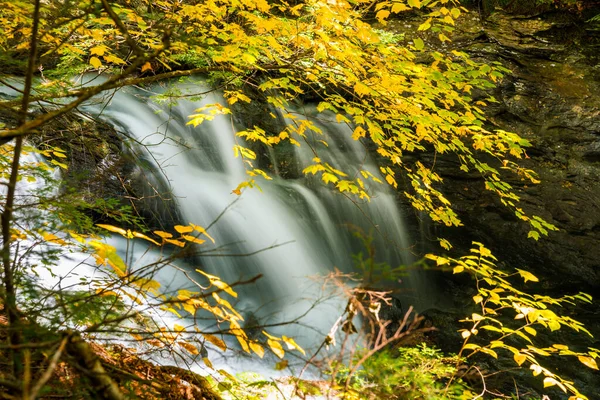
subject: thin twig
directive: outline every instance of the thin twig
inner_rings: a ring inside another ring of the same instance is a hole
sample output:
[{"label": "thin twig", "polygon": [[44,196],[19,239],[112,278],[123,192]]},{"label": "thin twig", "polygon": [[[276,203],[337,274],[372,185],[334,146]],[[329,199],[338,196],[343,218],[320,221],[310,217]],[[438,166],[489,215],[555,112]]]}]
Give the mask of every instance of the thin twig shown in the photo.
[{"label": "thin twig", "polygon": [[47,369],[45,370],[43,374],[33,387],[29,396],[29,400],[35,400],[39,391],[41,390],[46,383],[51,377],[57,365],[59,360],[69,339],[69,336],[65,336],[62,340],[57,350],[52,357],[49,364]]}]

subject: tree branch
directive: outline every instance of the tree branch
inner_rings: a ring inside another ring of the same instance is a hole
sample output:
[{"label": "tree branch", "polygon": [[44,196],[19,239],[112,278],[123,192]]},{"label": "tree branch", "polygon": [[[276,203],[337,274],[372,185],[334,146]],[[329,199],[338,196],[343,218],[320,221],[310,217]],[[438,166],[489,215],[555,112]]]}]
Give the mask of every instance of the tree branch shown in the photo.
[{"label": "tree branch", "polygon": [[75,334],[70,337],[67,346],[68,352],[76,359],[79,366],[83,369],[90,379],[94,389],[102,400],[126,400],[127,398],[121,392],[117,384],[111,378],[102,365],[99,358],[93,351],[87,342],[84,341],[79,334]]},{"label": "tree branch", "polygon": [[[17,345],[21,342],[20,319],[16,304],[16,293],[14,273],[14,266],[11,262],[11,226],[16,189],[19,171],[19,164],[23,138],[18,136],[15,145],[4,209],[1,215],[1,227],[3,244],[2,251],[3,282],[4,286],[2,296],[7,311],[10,328],[9,345]],[[29,104],[37,53],[37,39],[40,16],[40,0],[35,0],[32,30],[31,29],[29,60],[26,75],[21,107],[20,124],[27,125],[27,111]],[[23,371],[23,366],[20,349],[12,349],[13,373],[17,380]]]}]

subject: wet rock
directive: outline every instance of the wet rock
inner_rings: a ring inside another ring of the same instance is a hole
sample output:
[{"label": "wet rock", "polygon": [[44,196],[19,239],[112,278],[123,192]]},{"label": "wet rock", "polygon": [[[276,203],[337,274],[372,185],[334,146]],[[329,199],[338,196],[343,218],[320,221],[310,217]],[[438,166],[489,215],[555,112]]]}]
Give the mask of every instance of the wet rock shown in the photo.
[{"label": "wet rock", "polygon": [[[140,229],[143,225],[153,228],[163,228],[179,223],[178,211],[165,183],[161,181],[161,176],[146,162],[138,157],[133,149],[127,146],[121,135],[109,124],[80,113],[68,113],[44,125],[38,134],[29,136],[29,140],[39,147],[54,146],[65,149],[67,153],[66,163],[68,168],[62,171],[61,191],[73,194],[83,202],[77,207],[82,207],[82,211],[90,216],[94,223],[108,223],[127,228]],[[120,216],[120,212],[127,213]]]},{"label": "wet rock", "polygon": [[[488,107],[487,114],[494,128],[517,132],[531,142],[533,147],[528,150],[529,158],[522,161],[522,166],[536,170],[543,182],[537,186],[511,177],[506,177],[522,200],[520,204],[527,214],[541,216],[561,229],[537,241],[526,239],[528,227],[520,222],[489,193],[484,190],[481,180],[471,176],[457,174],[454,165],[439,163],[436,167],[445,179],[444,190],[452,200],[465,225],[459,229],[439,228],[438,234],[451,239],[452,243],[467,250],[472,240],[482,241],[510,266],[528,268],[542,278],[544,289],[550,291],[577,291],[600,292],[600,245],[600,128],[600,75],[597,70],[597,57],[592,56],[600,41],[597,31],[585,29],[587,25],[575,15],[550,13],[530,18],[496,12],[483,22],[473,19],[465,28],[458,26],[459,46],[481,62],[500,61],[511,70],[493,94],[499,102]],[[480,32],[473,25],[482,27]],[[565,28],[569,34],[561,33]]]}]

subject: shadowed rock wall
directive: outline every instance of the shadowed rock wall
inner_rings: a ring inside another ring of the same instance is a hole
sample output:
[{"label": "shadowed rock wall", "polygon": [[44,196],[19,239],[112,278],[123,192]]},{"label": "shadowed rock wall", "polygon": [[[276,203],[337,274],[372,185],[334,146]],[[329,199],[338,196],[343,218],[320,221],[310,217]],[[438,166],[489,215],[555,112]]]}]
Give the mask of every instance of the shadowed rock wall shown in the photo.
[{"label": "shadowed rock wall", "polygon": [[491,193],[484,190],[481,180],[476,177],[457,173],[452,160],[444,160],[438,167],[445,178],[444,190],[455,205],[465,225],[457,230],[440,228],[437,233],[453,239],[453,244],[468,248],[472,240],[484,241],[503,260],[515,267],[527,267],[544,278],[543,284],[548,290],[600,292],[600,64],[600,26],[585,23],[574,14],[551,12],[532,17],[517,16],[496,12],[482,22],[477,13],[471,13],[457,29],[453,44],[481,62],[499,61],[511,70],[492,95],[499,101],[486,107],[486,113],[494,128],[513,131],[528,139],[534,145],[528,151],[529,159],[523,160],[522,166],[538,171],[542,184],[530,185],[516,179],[508,179],[521,197],[521,207],[530,215],[537,215],[556,225],[561,230],[537,241],[526,239],[528,227],[500,204]]}]

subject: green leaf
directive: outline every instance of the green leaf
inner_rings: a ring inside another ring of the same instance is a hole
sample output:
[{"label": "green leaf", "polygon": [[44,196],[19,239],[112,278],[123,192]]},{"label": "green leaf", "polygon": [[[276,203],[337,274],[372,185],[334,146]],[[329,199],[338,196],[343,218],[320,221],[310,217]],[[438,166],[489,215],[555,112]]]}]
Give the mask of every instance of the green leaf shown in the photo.
[{"label": "green leaf", "polygon": [[424,44],[423,40],[419,38],[415,38],[414,41],[415,48],[420,51],[424,49]]}]

